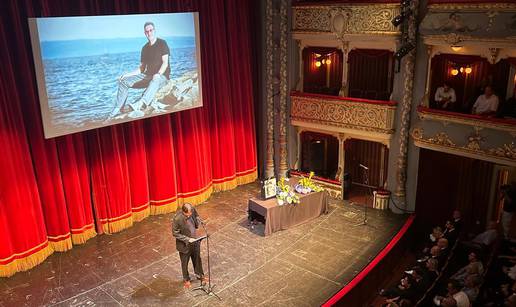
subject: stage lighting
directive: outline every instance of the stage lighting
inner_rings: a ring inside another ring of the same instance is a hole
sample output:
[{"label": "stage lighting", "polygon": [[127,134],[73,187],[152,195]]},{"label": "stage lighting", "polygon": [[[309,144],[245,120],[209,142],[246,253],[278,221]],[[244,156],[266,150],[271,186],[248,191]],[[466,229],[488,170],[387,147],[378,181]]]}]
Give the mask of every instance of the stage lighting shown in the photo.
[{"label": "stage lighting", "polygon": [[411,2],[411,0],[402,0],[400,4],[402,8],[406,8],[410,6]]},{"label": "stage lighting", "polygon": [[400,25],[404,20],[405,17],[404,14],[399,14],[401,15],[398,15],[392,19],[391,23],[396,27]]},{"label": "stage lighting", "polygon": [[408,42],[402,46],[398,49],[394,55],[395,58],[400,59],[404,57],[406,55],[413,49],[415,48],[415,46],[412,42]]}]

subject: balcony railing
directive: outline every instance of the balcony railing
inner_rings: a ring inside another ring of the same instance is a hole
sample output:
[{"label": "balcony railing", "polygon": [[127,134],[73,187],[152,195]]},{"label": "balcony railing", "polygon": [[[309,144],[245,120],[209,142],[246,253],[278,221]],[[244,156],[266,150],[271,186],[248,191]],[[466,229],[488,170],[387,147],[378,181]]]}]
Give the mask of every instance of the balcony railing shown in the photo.
[{"label": "balcony railing", "polygon": [[516,134],[516,119],[506,119],[482,116],[478,115],[466,114],[433,109],[427,107],[419,106],[418,109],[418,114],[421,119],[439,121],[445,123],[453,123],[482,128],[487,128],[496,130],[505,131]]},{"label": "balcony railing", "polygon": [[411,133],[415,145],[419,147],[492,162],[499,164],[516,166],[516,147],[514,139],[516,135],[516,120],[487,117],[483,116],[450,112],[420,106],[417,110],[419,116],[422,120],[415,124]]},{"label": "balcony railing", "polygon": [[294,124],[301,122],[322,125],[322,126],[344,128],[388,134],[394,133],[394,119],[397,102],[392,101],[387,101],[371,100],[323,95],[297,92],[291,92],[291,118]]}]

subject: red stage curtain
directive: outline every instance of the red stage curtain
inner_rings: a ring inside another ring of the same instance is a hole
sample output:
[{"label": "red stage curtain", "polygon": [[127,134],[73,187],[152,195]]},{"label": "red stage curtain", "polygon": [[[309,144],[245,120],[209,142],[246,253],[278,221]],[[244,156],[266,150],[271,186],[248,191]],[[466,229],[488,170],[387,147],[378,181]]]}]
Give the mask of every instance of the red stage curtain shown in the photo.
[{"label": "red stage curtain", "polygon": [[[3,66],[0,72],[0,142],[2,146],[2,157],[0,161],[0,276],[7,276],[19,271],[28,269],[42,261],[52,253],[52,248],[48,244],[46,226],[35,176],[29,146],[26,137],[26,132],[23,122],[20,101],[17,91],[10,91],[16,87],[14,66]],[[0,48],[0,59],[8,63],[12,60],[11,56],[5,48]],[[5,30],[0,28],[0,46],[6,46],[9,42]]]},{"label": "red stage curtain", "polygon": [[[213,190],[224,190],[256,180],[256,154],[252,91],[254,72],[251,68],[251,35],[254,28],[249,22],[251,1],[224,0],[204,1],[106,1],[82,0],[71,3],[48,0],[8,2],[0,20],[2,78],[0,102],[0,136],[7,159],[0,163],[4,170],[0,176],[0,221],[4,222],[0,228],[0,276],[7,276],[34,266],[55,250],[63,251],[84,242],[98,233],[119,231],[152,214],[173,212],[180,203],[187,201],[196,204],[206,200]],[[203,89],[203,107],[182,112],[46,140],[44,140],[26,17],[167,12],[173,11],[199,11],[200,16]]]},{"label": "red stage curtain", "polygon": [[348,61],[348,70],[349,88],[348,97],[371,99],[382,100],[389,100],[392,91],[393,77],[394,76],[393,69],[393,52],[386,50],[362,49],[354,49],[349,52]]}]

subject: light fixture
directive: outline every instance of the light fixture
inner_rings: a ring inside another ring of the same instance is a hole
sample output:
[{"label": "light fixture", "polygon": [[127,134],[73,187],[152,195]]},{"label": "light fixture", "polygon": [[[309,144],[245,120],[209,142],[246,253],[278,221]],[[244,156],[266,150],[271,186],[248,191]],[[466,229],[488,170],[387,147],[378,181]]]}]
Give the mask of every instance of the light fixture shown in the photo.
[{"label": "light fixture", "polygon": [[470,74],[472,72],[472,68],[470,67],[466,67],[465,69],[465,73],[468,74]]},{"label": "light fixture", "polygon": [[407,43],[403,45],[395,52],[394,57],[398,59],[400,59],[402,58],[415,48],[415,45],[411,42],[407,42]]},{"label": "light fixture", "polygon": [[326,64],[326,59],[323,58],[321,62],[323,63],[321,64]]},{"label": "light fixture", "polygon": [[455,68],[454,67],[451,71],[451,73],[453,76],[457,76],[459,74],[459,70]]},{"label": "light fixture", "polygon": [[321,61],[317,60],[315,63],[316,68],[317,67],[320,67],[321,65]]},{"label": "light fixture", "polygon": [[460,67],[459,69],[460,73],[464,73],[464,67]]},{"label": "light fixture", "polygon": [[391,21],[391,22],[395,28],[396,27],[399,26],[404,20],[405,16],[404,14],[402,14],[395,16]]},{"label": "light fixture", "polygon": [[328,58],[326,61],[326,64],[329,65],[330,65],[332,61]]},{"label": "light fixture", "polygon": [[461,46],[451,46],[451,48],[454,52],[458,52],[462,50],[464,48]]}]

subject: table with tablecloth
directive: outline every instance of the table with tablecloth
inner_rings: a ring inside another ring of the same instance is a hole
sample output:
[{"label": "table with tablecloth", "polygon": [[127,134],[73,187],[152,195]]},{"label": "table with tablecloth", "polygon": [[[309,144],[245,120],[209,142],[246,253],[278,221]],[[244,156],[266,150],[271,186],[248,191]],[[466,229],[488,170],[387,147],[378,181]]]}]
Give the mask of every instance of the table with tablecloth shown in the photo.
[{"label": "table with tablecloth", "polygon": [[269,235],[276,231],[283,230],[296,226],[308,221],[328,212],[329,208],[328,198],[328,194],[325,190],[320,192],[312,192],[308,194],[297,194],[300,199],[300,203],[296,204],[285,204],[280,206],[275,197],[270,199],[264,200],[253,198],[249,199],[248,207],[251,220],[254,213],[263,216],[265,219],[265,227],[264,232],[265,236]]}]

